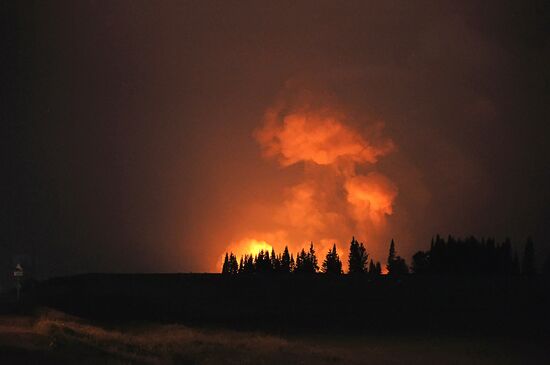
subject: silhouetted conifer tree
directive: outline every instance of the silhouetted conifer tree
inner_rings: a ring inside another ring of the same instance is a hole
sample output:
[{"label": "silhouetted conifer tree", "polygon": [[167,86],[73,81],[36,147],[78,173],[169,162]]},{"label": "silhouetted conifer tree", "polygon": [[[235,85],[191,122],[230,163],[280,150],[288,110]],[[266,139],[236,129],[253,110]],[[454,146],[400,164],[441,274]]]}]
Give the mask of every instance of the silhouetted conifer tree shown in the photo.
[{"label": "silhouetted conifer tree", "polygon": [[229,256],[227,252],[226,251],[222,267],[222,274],[228,274],[229,272]]},{"label": "silhouetted conifer tree", "polygon": [[368,273],[373,276],[377,275],[376,274],[376,266],[373,260],[371,258],[369,265]]},{"label": "silhouetted conifer tree", "polygon": [[296,264],[294,272],[297,273],[304,273],[306,270],[305,266],[306,266],[307,255],[304,249],[302,249],[297,255],[296,260]]},{"label": "silhouetted conifer tree", "polygon": [[412,269],[414,273],[419,274],[424,274],[429,272],[429,263],[428,254],[422,251],[418,251],[417,253],[413,255]]},{"label": "silhouetted conifer tree", "polygon": [[387,270],[390,271],[390,266],[393,265],[394,262],[396,258],[396,253],[394,240],[392,239],[390,244],[389,253],[387,261]]},{"label": "silhouetted conifer tree", "polygon": [[409,269],[405,259],[399,256],[396,257],[395,274],[398,275],[402,275],[407,274],[409,273]]},{"label": "silhouetted conifer tree", "polygon": [[329,274],[338,275],[342,273],[342,263],[336,250],[335,243],[332,249],[329,250],[324,261],[322,265],[322,272]]},{"label": "silhouetted conifer tree", "polygon": [[271,256],[271,271],[277,273],[280,271],[280,257],[278,257],[275,253],[274,249],[272,247]]},{"label": "silhouetted conifer tree", "polygon": [[272,263],[269,255],[269,251],[260,250],[257,256],[256,255],[255,266],[255,272],[264,274],[273,272],[272,271]]},{"label": "silhouetted conifer tree", "polygon": [[[432,241],[428,252],[419,252],[414,255],[412,268],[415,273],[427,272],[435,274],[520,274],[520,267],[517,252],[512,253],[512,242],[507,238],[501,244],[497,243],[494,238],[483,238],[479,240],[472,236],[463,239],[459,239],[449,236],[446,243],[438,234]],[[534,253],[532,241],[526,245],[527,259],[525,265],[530,261],[529,256],[534,262]],[[397,258],[394,245],[393,258]]]},{"label": "silhouetted conifer tree", "polygon": [[251,274],[255,272],[255,270],[254,259],[252,255],[246,254],[245,254],[243,262],[243,268],[242,273],[245,274]]},{"label": "silhouetted conifer tree", "polygon": [[408,272],[408,267],[405,260],[399,256],[396,255],[396,252],[394,240],[392,238],[390,245],[389,253],[388,257],[387,266],[388,274],[393,276],[407,274]]},{"label": "silhouetted conifer tree", "polygon": [[293,254],[291,254],[290,258],[290,262],[289,266],[290,272],[295,272],[296,268],[296,265],[295,260],[293,256]]},{"label": "silhouetted conifer tree", "polygon": [[313,242],[311,242],[309,251],[308,253],[309,263],[311,267],[308,269],[314,273],[318,271],[319,270],[318,261],[318,260],[315,253]]},{"label": "silhouetted conifer tree", "polygon": [[243,273],[244,266],[243,263],[243,258],[242,254],[240,259],[238,271],[239,275],[241,273]]},{"label": "silhouetted conifer tree", "polygon": [[380,262],[376,262],[375,268],[375,272],[377,276],[380,276],[382,273],[381,265]]},{"label": "silhouetted conifer tree", "polygon": [[280,264],[280,271],[283,273],[289,273],[292,271],[291,266],[291,258],[287,246],[285,246],[285,248],[281,257]]},{"label": "silhouetted conifer tree", "polygon": [[256,272],[256,269],[253,256],[251,253],[248,258],[248,262],[249,272],[252,273]]},{"label": "silhouetted conifer tree", "polygon": [[234,275],[238,273],[238,264],[236,256],[232,253],[231,252],[229,256],[228,267],[228,274]]},{"label": "silhouetted conifer tree", "polygon": [[348,260],[349,268],[348,270],[349,274],[362,274],[367,272],[368,254],[363,244],[358,242],[353,236],[350,244],[350,248]]},{"label": "silhouetted conifer tree", "polygon": [[534,244],[530,236],[526,241],[523,259],[522,268],[522,274],[527,275],[532,275],[536,274],[535,261]]},{"label": "silhouetted conifer tree", "polygon": [[281,266],[282,254],[277,254],[276,260],[274,268],[274,272],[279,273],[281,273]]},{"label": "silhouetted conifer tree", "polygon": [[302,249],[297,256],[296,261],[296,266],[294,272],[301,274],[309,274],[317,272],[318,268],[317,259],[315,255],[315,251],[312,243],[308,252]]}]

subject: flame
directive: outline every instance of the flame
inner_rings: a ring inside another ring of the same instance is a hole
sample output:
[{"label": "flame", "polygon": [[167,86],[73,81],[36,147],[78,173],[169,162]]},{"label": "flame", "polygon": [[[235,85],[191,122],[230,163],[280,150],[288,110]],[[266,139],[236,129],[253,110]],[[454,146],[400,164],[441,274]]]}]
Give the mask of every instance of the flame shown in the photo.
[{"label": "flame", "polygon": [[264,240],[260,240],[253,238],[247,238],[242,240],[241,240],[234,244],[228,246],[226,250],[220,259],[218,268],[222,266],[225,256],[225,252],[232,252],[236,256],[238,260],[243,256],[247,254],[257,255],[261,250],[266,251],[271,253],[273,246]]},{"label": "flame", "polygon": [[261,241],[254,239],[248,239],[243,242],[241,246],[245,248],[244,252],[249,253],[251,253],[255,255],[259,253],[261,250],[266,251],[271,251],[273,247],[268,243],[265,241]]}]

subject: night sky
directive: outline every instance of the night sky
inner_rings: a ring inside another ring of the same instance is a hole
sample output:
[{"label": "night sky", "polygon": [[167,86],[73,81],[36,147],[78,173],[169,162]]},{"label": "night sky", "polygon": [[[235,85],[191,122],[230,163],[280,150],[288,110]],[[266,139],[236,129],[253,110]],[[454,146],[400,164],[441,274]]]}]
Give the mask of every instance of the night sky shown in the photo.
[{"label": "night sky", "polygon": [[[395,238],[399,253],[409,260],[414,251],[428,248],[433,234],[510,237],[520,248],[528,235],[534,238],[539,262],[550,249],[550,126],[550,6],[542,1],[409,2],[317,1],[90,1],[20,2],[0,5],[10,20],[3,23],[1,56],[3,76],[1,117],[2,169],[2,255],[34,252],[41,277],[84,272],[215,271],[221,255],[248,240],[265,241],[280,251],[287,243],[294,252],[312,239],[322,256],[329,241],[345,251],[354,233],[376,260],[384,261],[390,238]],[[352,189],[371,189],[379,195],[377,210],[352,196]]]}]

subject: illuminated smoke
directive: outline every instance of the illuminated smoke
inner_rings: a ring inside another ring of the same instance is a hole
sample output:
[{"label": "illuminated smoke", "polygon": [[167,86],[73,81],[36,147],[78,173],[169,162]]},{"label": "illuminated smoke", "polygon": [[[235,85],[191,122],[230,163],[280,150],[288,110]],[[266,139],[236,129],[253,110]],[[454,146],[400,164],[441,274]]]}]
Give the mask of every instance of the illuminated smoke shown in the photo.
[{"label": "illuminated smoke", "polygon": [[269,110],[266,114],[264,127],[256,133],[256,137],[264,150],[264,154],[268,157],[277,156],[281,165],[288,166],[301,161],[310,161],[320,165],[330,165],[345,161],[350,161],[354,163],[375,163],[381,157],[393,149],[393,144],[389,139],[382,145],[375,145],[352,129],[344,124],[345,116],[325,110],[317,111],[293,112],[287,115],[281,115],[279,110]]},{"label": "illuminated smoke", "polygon": [[[320,261],[334,242],[344,262],[347,257],[347,246],[352,235],[366,242],[368,250],[386,243],[373,241],[384,228],[387,217],[393,213],[398,190],[395,184],[387,177],[374,169],[378,160],[395,149],[393,141],[383,136],[384,123],[377,121],[355,120],[332,102],[323,97],[316,98],[309,93],[304,98],[302,94],[278,102],[265,113],[263,124],[253,135],[261,146],[264,157],[275,160],[283,167],[301,163],[304,167],[301,182],[286,189],[286,193],[280,204],[272,208],[272,222],[277,232],[245,233],[245,237],[256,237],[243,240],[229,246],[228,250],[238,254],[258,251],[273,246],[280,253],[286,244],[295,253],[310,242],[314,241]],[[266,246],[254,246],[249,242],[263,242]],[[361,130],[353,127],[361,124]]]},{"label": "illuminated smoke", "polygon": [[347,194],[347,201],[351,204],[354,218],[358,222],[372,222],[375,227],[383,223],[385,216],[393,214],[393,202],[397,195],[397,188],[394,183],[385,176],[376,172],[372,172],[364,176],[355,176],[346,180],[345,187]]}]

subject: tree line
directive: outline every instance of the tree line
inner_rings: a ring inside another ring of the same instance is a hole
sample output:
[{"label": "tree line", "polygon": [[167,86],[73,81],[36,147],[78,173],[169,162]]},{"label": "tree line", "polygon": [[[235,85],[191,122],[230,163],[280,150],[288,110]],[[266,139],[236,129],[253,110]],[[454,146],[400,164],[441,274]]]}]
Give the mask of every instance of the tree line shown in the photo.
[{"label": "tree line", "polygon": [[[513,250],[510,238],[498,243],[493,238],[479,239],[472,236],[464,239],[449,236],[446,240],[438,235],[431,240],[430,250],[419,251],[413,255],[411,267],[407,264],[406,260],[397,254],[395,242],[391,240],[385,265],[388,276],[397,276],[409,274],[482,274],[533,275],[537,273],[533,240],[529,237],[525,244],[521,263],[517,250]],[[226,252],[222,266],[222,274],[230,275],[259,273],[264,274],[312,274],[320,272],[331,275],[339,275],[344,274],[341,260],[334,244],[328,251],[320,266],[313,243],[311,243],[308,250],[303,249],[294,256],[286,245],[282,253],[278,254],[274,251],[260,250],[256,255],[246,254],[238,259],[232,252]],[[370,258],[365,245],[352,237],[348,252],[348,274],[378,276],[382,275],[382,265]],[[543,263],[542,272],[550,275],[550,254]]]},{"label": "tree line", "polygon": [[[303,249],[294,256],[286,245],[282,254],[276,254],[275,250],[267,251],[261,249],[257,255],[246,254],[238,259],[231,251],[225,254],[222,270],[222,274],[278,273],[312,274],[320,272],[332,275],[339,275],[344,274],[342,262],[334,244],[328,251],[320,267],[313,243],[311,243],[308,250]],[[382,275],[382,267],[380,263],[370,259],[364,243],[358,241],[352,236],[348,256],[348,274],[368,274],[374,276]],[[386,266],[389,275],[399,275],[408,273],[409,269],[404,259],[397,255],[394,240],[391,240]]]},{"label": "tree line", "polygon": [[[537,273],[535,262],[535,256],[534,241],[529,237],[526,241],[521,262],[517,250],[513,249],[512,244],[509,238],[499,243],[493,238],[483,239],[478,239],[472,236],[462,239],[449,235],[446,240],[438,235],[432,239],[429,251],[419,251],[412,258],[412,271],[421,274],[492,274],[533,275]],[[550,273],[550,255],[543,265],[543,273]]]}]

